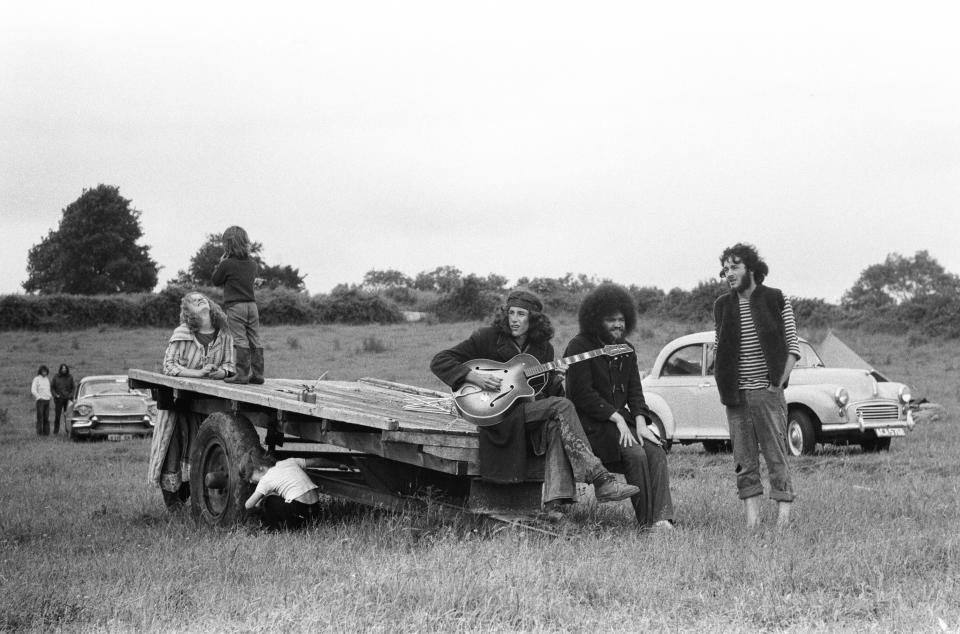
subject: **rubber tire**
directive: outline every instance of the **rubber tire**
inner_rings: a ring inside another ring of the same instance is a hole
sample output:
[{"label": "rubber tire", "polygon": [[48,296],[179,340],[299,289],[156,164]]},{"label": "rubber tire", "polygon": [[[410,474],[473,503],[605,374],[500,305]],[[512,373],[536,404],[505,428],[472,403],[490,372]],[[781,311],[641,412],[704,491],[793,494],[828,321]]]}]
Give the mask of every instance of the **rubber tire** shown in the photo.
[{"label": "rubber tire", "polygon": [[[227,527],[241,522],[246,518],[245,502],[253,490],[253,486],[240,478],[239,469],[240,459],[251,449],[262,450],[257,434],[253,426],[246,419],[238,419],[228,413],[216,412],[207,417],[200,427],[191,449],[190,496],[192,516],[200,523],[212,526]],[[206,488],[205,483],[205,474],[219,471],[227,471],[228,483],[225,489]]]},{"label": "rubber tire", "polygon": [[730,451],[730,442],[727,440],[706,440],[701,442],[705,451],[707,454],[717,454]]},{"label": "rubber tire", "polygon": [[794,457],[813,454],[816,446],[815,428],[808,414],[800,410],[790,410],[788,414],[787,428],[785,441],[787,453]]},{"label": "rubber tire", "polygon": [[860,443],[864,453],[874,453],[884,451],[889,451],[891,444],[891,438],[887,437],[885,438],[876,438],[864,439]]},{"label": "rubber tire", "polygon": [[670,452],[672,445],[672,440],[668,439],[666,433],[664,425],[659,417],[656,414],[650,413],[651,420],[651,424],[657,428],[661,441],[661,445],[665,452]]}]

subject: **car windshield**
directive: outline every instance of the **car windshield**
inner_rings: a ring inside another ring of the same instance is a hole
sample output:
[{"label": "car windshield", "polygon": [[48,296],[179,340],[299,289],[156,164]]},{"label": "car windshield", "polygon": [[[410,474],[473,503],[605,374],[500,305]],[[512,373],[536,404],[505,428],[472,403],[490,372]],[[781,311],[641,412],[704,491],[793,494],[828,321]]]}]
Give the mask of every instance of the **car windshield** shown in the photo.
[{"label": "car windshield", "polygon": [[79,397],[110,393],[129,393],[133,391],[128,387],[126,378],[121,379],[85,382],[80,387],[78,394]]},{"label": "car windshield", "polygon": [[817,353],[810,344],[804,341],[799,342],[801,354],[801,358],[796,362],[795,367],[798,368],[805,368],[824,367],[824,364]]}]

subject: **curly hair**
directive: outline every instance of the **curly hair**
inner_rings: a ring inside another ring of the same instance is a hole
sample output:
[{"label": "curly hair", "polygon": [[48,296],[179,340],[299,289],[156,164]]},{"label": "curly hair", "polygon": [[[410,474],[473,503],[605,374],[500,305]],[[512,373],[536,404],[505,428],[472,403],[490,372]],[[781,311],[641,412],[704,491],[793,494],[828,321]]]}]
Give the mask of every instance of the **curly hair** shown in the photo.
[{"label": "curly hair", "polygon": [[[541,312],[535,311],[529,311],[529,327],[527,333],[527,339],[530,343],[537,344],[549,342],[552,338],[555,332],[551,322],[548,316]],[[508,335],[512,335],[509,325],[508,314],[508,307],[502,306],[497,309],[491,326]]]},{"label": "curly hair", "polygon": [[241,479],[249,482],[255,471],[261,468],[268,469],[276,465],[276,459],[254,448],[247,451],[241,458],[238,470]]},{"label": "curly hair", "polygon": [[247,259],[249,256],[251,245],[249,237],[247,233],[242,227],[236,226],[230,226],[222,233],[222,239],[224,250],[228,257],[233,257],[237,259]]},{"label": "curly hair", "polygon": [[628,335],[635,329],[637,321],[637,313],[635,301],[627,289],[622,286],[611,283],[606,283],[598,286],[585,297],[580,306],[578,314],[579,327],[582,334],[595,336],[605,340],[607,335],[603,322],[605,318],[618,313],[622,313],[625,323],[624,337]]},{"label": "curly hair", "polygon": [[[762,283],[769,271],[769,267],[759,255],[757,249],[753,245],[746,243],[738,243],[724,250],[719,259],[722,266],[725,264],[726,260],[731,260],[735,262],[742,262],[747,270],[753,273],[753,279],[758,284]],[[722,270],[721,277],[724,277]]]},{"label": "curly hair", "polygon": [[200,326],[199,320],[197,316],[188,309],[187,298],[193,295],[200,295],[206,298],[210,309],[211,324],[216,328],[220,330],[228,329],[228,320],[223,310],[219,305],[204,294],[197,291],[193,291],[185,294],[181,300],[180,311],[180,321],[184,324],[192,331],[196,331]]}]

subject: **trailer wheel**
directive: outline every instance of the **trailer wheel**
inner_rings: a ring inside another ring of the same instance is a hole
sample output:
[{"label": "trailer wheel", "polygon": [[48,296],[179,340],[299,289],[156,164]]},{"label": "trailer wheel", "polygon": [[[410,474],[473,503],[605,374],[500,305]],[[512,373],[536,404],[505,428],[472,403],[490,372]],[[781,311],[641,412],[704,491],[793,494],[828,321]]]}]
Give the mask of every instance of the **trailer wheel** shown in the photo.
[{"label": "trailer wheel", "polygon": [[252,491],[252,486],[241,479],[238,471],[241,457],[251,449],[262,449],[256,432],[249,422],[221,412],[210,414],[202,424],[198,432],[191,451],[190,495],[192,514],[197,521],[212,526],[229,526],[240,522],[245,516],[244,503]]}]

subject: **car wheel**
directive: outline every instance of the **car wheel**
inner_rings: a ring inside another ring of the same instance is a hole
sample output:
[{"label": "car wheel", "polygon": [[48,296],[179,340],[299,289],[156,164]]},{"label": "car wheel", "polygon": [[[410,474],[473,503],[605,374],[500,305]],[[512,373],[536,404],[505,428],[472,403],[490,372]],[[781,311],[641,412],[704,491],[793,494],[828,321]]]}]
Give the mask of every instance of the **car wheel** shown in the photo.
[{"label": "car wheel", "polygon": [[245,516],[244,503],[254,488],[239,477],[239,466],[242,456],[252,449],[262,450],[257,433],[249,422],[221,412],[209,415],[200,427],[191,450],[190,495],[192,515],[200,522],[212,526],[229,526],[240,522]]},{"label": "car wheel", "polygon": [[672,441],[667,438],[665,428],[660,418],[655,414],[651,413],[651,423],[656,429],[661,441],[661,445],[665,452],[669,452],[672,446]]},{"label": "car wheel", "polygon": [[719,440],[707,440],[702,442],[705,452],[712,454],[716,454],[730,450],[730,445],[729,441]]},{"label": "car wheel", "polygon": [[863,451],[871,453],[883,451],[889,451],[891,443],[891,438],[878,438],[874,437],[874,438],[865,439],[860,442]]},{"label": "car wheel", "polygon": [[786,444],[788,453],[793,456],[812,454],[816,446],[816,442],[814,426],[808,414],[800,410],[791,410],[788,414],[788,420],[786,436]]}]

